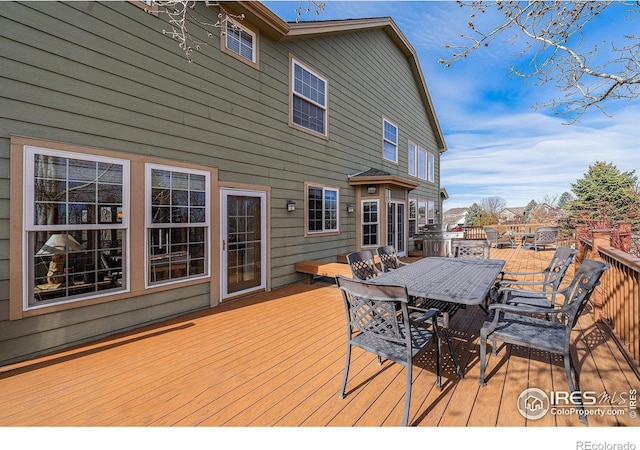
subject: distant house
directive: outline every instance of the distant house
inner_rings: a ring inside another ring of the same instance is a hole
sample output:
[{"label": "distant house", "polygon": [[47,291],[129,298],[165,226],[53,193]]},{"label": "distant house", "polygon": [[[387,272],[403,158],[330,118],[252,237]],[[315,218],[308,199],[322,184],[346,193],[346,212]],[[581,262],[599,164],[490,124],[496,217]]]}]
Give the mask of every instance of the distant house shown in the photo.
[{"label": "distant house", "polygon": [[[2,5],[1,61],[0,174],[0,214],[0,365],[71,345],[300,281],[305,276],[295,272],[295,263],[304,260],[334,260],[341,253],[391,244],[402,254],[408,251],[409,237],[421,223],[435,222],[441,209],[440,156],[446,146],[415,51],[391,18],[286,23],[260,2],[223,2],[228,11],[245,16],[212,40],[200,26],[190,27],[195,39],[207,42],[188,64],[183,50],[161,31],[170,27],[165,16],[144,12],[141,2],[7,2]],[[196,2],[194,14],[205,22],[216,23],[220,11],[214,2]]]},{"label": "distant house", "polygon": [[499,223],[524,223],[524,214],[526,207],[512,207],[510,208],[506,208],[501,211],[499,215]]},{"label": "distant house", "polygon": [[465,207],[459,208],[452,208],[444,212],[443,217],[443,223],[447,223],[450,228],[460,227],[464,226],[469,208]]},{"label": "distant house", "polygon": [[545,203],[538,203],[529,213],[527,222],[532,223],[556,223],[564,218],[568,217],[568,212],[561,208],[551,206]]}]

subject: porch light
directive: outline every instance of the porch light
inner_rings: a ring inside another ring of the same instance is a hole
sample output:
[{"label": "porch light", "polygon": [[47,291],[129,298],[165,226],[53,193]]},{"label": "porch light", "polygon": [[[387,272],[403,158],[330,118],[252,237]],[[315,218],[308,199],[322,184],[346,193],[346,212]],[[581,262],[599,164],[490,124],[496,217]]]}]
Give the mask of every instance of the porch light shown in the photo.
[{"label": "porch light", "polygon": [[353,204],[347,204],[347,212],[349,213],[353,213],[355,210],[355,205]]},{"label": "porch light", "polygon": [[287,210],[288,212],[292,212],[295,211],[296,207],[296,206],[295,202],[291,200],[287,200]]}]

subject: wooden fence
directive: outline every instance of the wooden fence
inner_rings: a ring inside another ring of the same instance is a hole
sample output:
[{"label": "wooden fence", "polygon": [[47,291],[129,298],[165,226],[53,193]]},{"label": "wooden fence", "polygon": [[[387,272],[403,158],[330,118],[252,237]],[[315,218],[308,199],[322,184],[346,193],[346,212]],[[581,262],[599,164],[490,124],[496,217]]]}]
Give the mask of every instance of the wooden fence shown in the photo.
[{"label": "wooden fence", "polygon": [[615,248],[611,245],[616,231],[612,229],[596,230],[583,230],[578,230],[576,244],[578,251],[576,261],[578,265],[586,258],[598,259],[608,263],[611,267],[603,276],[601,285],[597,288],[592,297],[594,308],[594,318],[609,327],[619,346],[624,351],[636,373],[640,373],[640,259],[627,252]]}]

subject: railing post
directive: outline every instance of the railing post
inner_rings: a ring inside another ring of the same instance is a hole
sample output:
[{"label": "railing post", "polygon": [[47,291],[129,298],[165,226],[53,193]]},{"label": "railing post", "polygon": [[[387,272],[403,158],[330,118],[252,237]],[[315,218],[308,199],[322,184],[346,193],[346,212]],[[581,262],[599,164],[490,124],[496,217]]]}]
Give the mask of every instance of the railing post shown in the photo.
[{"label": "railing post", "polygon": [[589,235],[589,230],[587,224],[576,224],[575,227],[575,248],[578,252],[576,256],[576,267],[579,267],[580,263],[585,259],[585,255],[587,251],[583,242],[582,238]]},{"label": "railing post", "polygon": [[[601,260],[599,250],[600,247],[609,247],[611,244],[612,229],[592,229],[591,233],[593,241],[593,251],[592,258],[594,259]],[[607,290],[605,285],[606,279],[604,276],[601,280],[602,284],[595,289],[592,296],[594,307],[594,321],[603,318],[603,306],[606,300],[606,294]]]}]

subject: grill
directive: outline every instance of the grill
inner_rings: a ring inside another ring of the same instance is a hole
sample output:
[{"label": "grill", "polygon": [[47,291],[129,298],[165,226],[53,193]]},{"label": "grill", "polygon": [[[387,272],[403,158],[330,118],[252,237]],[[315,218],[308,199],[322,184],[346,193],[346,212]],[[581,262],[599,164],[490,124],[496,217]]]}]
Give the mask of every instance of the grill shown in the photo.
[{"label": "grill", "polygon": [[423,229],[422,235],[423,241],[423,256],[426,257],[436,256],[447,257],[452,255],[452,239],[464,239],[464,231],[457,232],[447,231],[447,223],[442,224],[426,225]]}]

